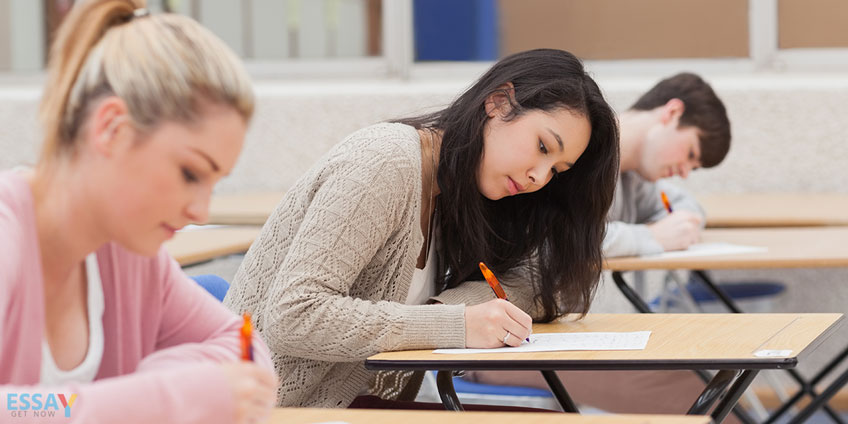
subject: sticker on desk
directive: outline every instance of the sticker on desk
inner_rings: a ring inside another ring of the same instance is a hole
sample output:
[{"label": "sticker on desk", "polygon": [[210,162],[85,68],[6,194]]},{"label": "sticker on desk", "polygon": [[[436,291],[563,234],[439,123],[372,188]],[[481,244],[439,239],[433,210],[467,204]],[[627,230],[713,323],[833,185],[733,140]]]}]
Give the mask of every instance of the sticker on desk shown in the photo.
[{"label": "sticker on desk", "polygon": [[779,350],[763,349],[765,350],[760,350],[754,353],[754,356],[759,357],[786,357],[791,356],[792,350]]},{"label": "sticker on desk", "polygon": [[451,354],[503,353],[558,351],[589,351],[612,350],[644,350],[652,331],[637,331],[635,332],[589,332],[567,333],[543,333],[530,335],[530,342],[523,342],[519,347],[506,347],[487,349],[436,349],[432,353]]}]

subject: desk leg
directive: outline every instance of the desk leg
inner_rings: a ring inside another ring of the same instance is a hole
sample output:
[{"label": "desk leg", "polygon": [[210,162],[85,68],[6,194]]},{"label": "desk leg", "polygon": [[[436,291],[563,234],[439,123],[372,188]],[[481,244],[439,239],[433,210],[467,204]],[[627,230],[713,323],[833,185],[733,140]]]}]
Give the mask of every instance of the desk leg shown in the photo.
[{"label": "desk leg", "polygon": [[[612,275],[614,281],[621,292],[640,313],[652,313],[648,305],[629,285],[624,279],[621,272],[613,270]],[[748,424],[756,422],[739,406],[733,408],[733,412],[742,423]],[[711,382],[715,379],[708,379],[703,371],[695,370],[705,382]],[[701,399],[699,399],[693,407],[694,409]],[[708,387],[704,392],[708,391]],[[704,396],[702,392],[702,397]]]},{"label": "desk leg", "polygon": [[640,313],[650,313],[651,311],[648,305],[644,301],[627,283],[623,278],[621,272],[615,270],[612,275],[614,281],[621,292]]},{"label": "desk leg", "polygon": [[550,370],[541,370],[541,372],[552,392],[565,412],[580,413],[576,405],[573,401],[555,372]]},{"label": "desk leg", "polygon": [[459,400],[453,385],[453,374],[452,370],[439,370],[437,373],[437,386],[440,397],[446,410],[459,411],[463,411],[464,409]]},{"label": "desk leg", "polygon": [[720,370],[709,382],[698,398],[686,414],[691,415],[706,415],[714,403],[731,384],[739,373],[737,371],[729,370]]},{"label": "desk leg", "polygon": [[[845,355],[848,351],[845,351],[836,358],[815,378],[810,382],[806,381],[795,369],[787,369],[786,371],[800,386],[799,392],[785,403],[767,419],[766,423],[773,423],[807,393],[815,400],[821,396],[815,390],[815,386],[819,380],[845,358]],[[701,270],[692,271],[711,292],[718,297],[721,301],[728,309],[731,313],[741,313],[743,312],[727,293],[720,287],[716,285],[705,271]],[[844,423],[837,413],[831,409],[827,404],[820,405],[835,423]]]},{"label": "desk leg", "polygon": [[758,371],[752,370],[744,370],[736,379],[724,397],[719,402],[712,414],[713,420],[717,423],[721,423],[735,406],[742,395],[757,375]]},{"label": "desk leg", "polygon": [[[848,383],[848,371],[846,371],[841,375],[821,394],[815,398],[812,402],[789,421],[788,424],[804,423],[819,407],[821,407],[844,386]],[[837,422],[843,422],[837,416]]]}]

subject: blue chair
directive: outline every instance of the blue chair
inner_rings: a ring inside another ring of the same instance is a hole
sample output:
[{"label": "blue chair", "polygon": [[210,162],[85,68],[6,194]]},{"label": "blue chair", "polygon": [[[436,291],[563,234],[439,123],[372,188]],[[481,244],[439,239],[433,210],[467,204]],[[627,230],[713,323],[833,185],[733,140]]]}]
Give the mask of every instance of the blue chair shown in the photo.
[{"label": "blue chair", "polygon": [[224,279],[216,275],[210,274],[200,275],[190,277],[193,279],[201,286],[221,302],[224,298],[229,288],[229,283]]},{"label": "blue chair", "polygon": [[[735,302],[742,305],[742,309],[746,312],[769,312],[771,303],[775,298],[785,291],[785,284],[773,281],[748,281],[746,282],[728,282],[716,284]],[[687,284],[686,289],[694,302],[705,312],[713,312],[720,313],[728,311],[715,295],[707,287],[702,284],[698,278],[693,276]],[[671,295],[665,302],[666,309],[661,312],[680,312],[686,310],[686,306],[676,299],[680,294],[676,288],[671,291]],[[661,309],[662,300],[659,296],[649,303],[653,310]]]},{"label": "blue chair", "polygon": [[[524,407],[557,410],[562,410],[557,401],[549,390],[530,387],[493,385],[468,381],[460,377],[453,377],[454,388],[460,401],[465,404],[477,404]],[[418,396],[417,401],[424,402],[440,402],[436,387],[436,371],[430,371],[425,374],[425,378]]]}]

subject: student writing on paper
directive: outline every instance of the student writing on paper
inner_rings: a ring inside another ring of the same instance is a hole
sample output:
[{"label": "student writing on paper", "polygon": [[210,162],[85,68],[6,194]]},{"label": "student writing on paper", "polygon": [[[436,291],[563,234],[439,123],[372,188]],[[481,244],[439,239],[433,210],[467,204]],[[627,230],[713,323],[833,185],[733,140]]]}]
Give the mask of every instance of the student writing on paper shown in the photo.
[{"label": "student writing on paper", "polygon": [[[610,221],[604,241],[604,254],[609,257],[653,254],[665,251],[682,250],[697,242],[704,223],[703,210],[689,193],[661,179],[674,176],[686,178],[693,169],[714,167],[723,160],[729,149],[731,136],[729,120],[724,105],[706,81],[692,73],[682,73],[662,80],[637,100],[632,107],[620,115],[621,131],[621,152],[620,173],[613,204],[610,211]],[[662,191],[668,196],[674,212],[668,213],[661,199]]]},{"label": "student writing on paper", "polygon": [[[703,224],[703,212],[692,195],[660,179],[675,175],[685,178],[695,168],[717,166],[730,150],[730,125],[724,105],[707,82],[695,74],[682,73],[661,81],[638,99],[632,107],[620,115],[621,135],[621,169],[604,242],[604,254],[611,257],[649,254],[686,248],[697,241]],[[690,371],[624,371],[608,372],[570,371],[558,373],[575,401],[612,412],[627,413],[684,413],[704,387],[704,383]],[[513,372],[476,371],[467,373],[466,379],[489,384],[518,385],[548,388],[547,384],[538,372]],[[660,197],[664,190],[673,208],[672,215],[667,212]],[[736,422],[736,416],[729,416],[725,422]]]},{"label": "student writing on paper", "polygon": [[41,106],[44,137],[41,156],[34,170],[0,172],[0,422],[115,423],[257,423],[269,414],[274,398],[275,380],[267,347],[257,336],[253,339],[255,362],[240,362],[239,319],[183,273],[161,244],[183,225],[205,221],[212,187],[234,167],[254,105],[251,83],[237,58],[222,42],[191,19],[177,15],[149,15],[142,2],[126,0],[91,0],[77,3],[60,28],[49,60],[49,74]]},{"label": "student writing on paper", "polygon": [[[617,128],[614,114],[578,59],[564,51],[545,49],[517,53],[498,62],[447,108],[429,115],[375,125],[355,132],[325,156],[289,190],[247,254],[224,301],[233,311],[249,310],[272,351],[280,381],[278,406],[348,407],[361,394],[373,394],[385,399],[413,399],[418,390],[421,373],[375,373],[364,369],[364,358],[383,351],[448,347],[489,348],[520,344],[530,333],[531,317],[547,321],[566,312],[585,312],[600,275],[602,236],[618,165]],[[483,260],[501,279],[510,301],[495,299],[477,266]]]}]

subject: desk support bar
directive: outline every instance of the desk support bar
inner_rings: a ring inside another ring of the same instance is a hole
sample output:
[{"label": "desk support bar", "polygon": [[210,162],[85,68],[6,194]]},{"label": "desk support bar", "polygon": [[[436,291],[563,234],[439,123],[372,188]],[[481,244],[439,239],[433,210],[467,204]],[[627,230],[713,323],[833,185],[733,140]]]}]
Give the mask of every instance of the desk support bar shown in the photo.
[{"label": "desk support bar", "polygon": [[698,398],[688,411],[686,415],[706,415],[709,411],[716,400],[720,398],[721,396],[731,384],[739,373],[738,371],[730,370],[720,370],[709,382]]},{"label": "desk support bar", "polygon": [[459,411],[463,411],[464,409],[459,400],[453,385],[453,370],[439,370],[437,373],[437,386],[441,400],[446,410]]},{"label": "desk support bar", "polygon": [[555,371],[547,370],[541,370],[541,372],[552,392],[565,412],[579,413],[579,410],[566,390]]},{"label": "desk support bar", "polygon": [[805,422],[819,407],[826,406],[826,402],[830,400],[840,389],[848,383],[848,370],[841,375],[821,394],[813,399],[814,400],[789,421],[789,424],[797,424]]},{"label": "desk support bar", "polygon": [[[649,307],[644,301],[629,285],[624,279],[620,271],[613,271],[612,276],[614,281],[621,292],[640,313],[653,313]],[[737,405],[733,407],[733,413],[742,423],[749,424],[755,422],[744,409]],[[695,372],[706,382],[711,382],[715,379],[710,379],[706,377],[704,372],[700,371]],[[694,404],[692,408],[696,408]],[[697,406],[698,401],[696,401]]]},{"label": "desk support bar", "polygon": [[614,271],[612,274],[613,279],[621,292],[640,313],[650,313],[651,311],[649,307],[633,289],[626,282],[619,271]]},{"label": "desk support bar", "polygon": [[[787,411],[807,393],[813,398],[813,405],[820,407],[826,412],[835,423],[840,424],[844,424],[844,420],[824,402],[816,402],[821,395],[816,392],[815,387],[819,380],[827,374],[843,360],[848,351],[846,350],[825,367],[819,375],[809,382],[802,377],[796,370],[792,369],[786,370],[790,375],[800,386],[799,391],[779,408],[769,416],[765,423],[769,424],[773,423]],[[741,313],[743,312],[727,293],[723,289],[713,282],[707,273],[702,270],[693,270],[692,273],[697,276],[701,283],[709,289],[714,295],[718,297],[728,310],[733,313]],[[809,409],[809,406],[804,409]]]},{"label": "desk support bar", "polygon": [[739,399],[752,382],[759,371],[753,370],[745,370],[737,377],[733,384],[729,389],[727,393],[719,402],[712,414],[713,420],[717,423],[721,423],[736,405]]}]

